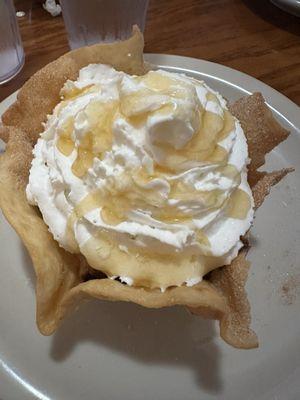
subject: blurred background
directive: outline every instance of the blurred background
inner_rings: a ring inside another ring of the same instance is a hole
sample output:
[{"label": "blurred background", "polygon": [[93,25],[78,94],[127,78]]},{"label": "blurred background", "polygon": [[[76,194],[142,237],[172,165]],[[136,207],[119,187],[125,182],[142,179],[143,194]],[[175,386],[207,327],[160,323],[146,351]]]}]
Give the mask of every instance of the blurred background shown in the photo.
[{"label": "blurred background", "polygon": [[[242,71],[261,80],[284,94],[299,105],[300,103],[300,19],[282,10],[268,0],[150,0],[146,17],[145,32],[145,52],[173,54],[205,59]],[[44,1],[36,0],[15,0],[14,2],[25,54],[25,65],[15,78],[0,87],[0,101],[16,90],[36,71],[70,49],[62,14],[53,16],[43,8]]]}]

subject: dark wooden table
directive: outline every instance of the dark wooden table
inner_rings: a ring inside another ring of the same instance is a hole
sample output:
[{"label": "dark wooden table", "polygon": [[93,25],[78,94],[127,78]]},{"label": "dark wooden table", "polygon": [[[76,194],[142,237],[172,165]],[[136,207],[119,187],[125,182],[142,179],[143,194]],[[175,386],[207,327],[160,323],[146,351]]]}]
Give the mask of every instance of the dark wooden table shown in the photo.
[{"label": "dark wooden table", "polygon": [[[289,15],[273,6],[268,0],[150,0],[145,33],[145,52],[175,54],[200,58],[219,63],[244,72],[257,78],[276,89],[300,105],[300,19]],[[35,71],[56,58],[68,50],[68,45],[62,17],[51,17],[41,6],[42,2],[37,0],[15,0],[16,10],[25,11],[26,15],[18,20],[20,27],[26,55],[25,66],[18,76],[10,82],[0,87],[0,101],[19,88]]]}]

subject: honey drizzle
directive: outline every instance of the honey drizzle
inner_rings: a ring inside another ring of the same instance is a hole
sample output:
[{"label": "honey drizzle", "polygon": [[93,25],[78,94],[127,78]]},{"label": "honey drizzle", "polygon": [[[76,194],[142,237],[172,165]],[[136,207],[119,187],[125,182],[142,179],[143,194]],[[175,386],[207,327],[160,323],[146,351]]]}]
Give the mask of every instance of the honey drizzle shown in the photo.
[{"label": "honey drizzle", "polygon": [[59,136],[56,145],[58,149],[63,155],[68,156],[71,154],[74,149],[75,145],[73,140],[72,139],[72,135],[74,128],[74,120],[71,116],[62,124],[61,128],[59,128],[58,132]]},{"label": "honey drizzle", "polygon": [[236,219],[240,219],[242,220],[246,218],[249,211],[251,207],[251,203],[249,195],[244,191],[243,190],[238,188],[232,193],[230,197],[226,208],[226,212],[227,216]]},{"label": "honey drizzle", "polygon": [[96,89],[98,91],[102,90],[101,89],[99,85],[95,85],[91,84],[82,88],[72,87],[71,89],[67,89],[63,88],[60,93],[64,101],[66,102],[80,96],[92,91]]},{"label": "honey drizzle", "polygon": [[224,140],[235,128],[235,120],[234,118],[228,110],[225,110],[224,113],[224,122],[223,129],[219,132],[218,137],[218,141]]},{"label": "honey drizzle", "polygon": [[[199,130],[183,149],[177,150],[165,147],[166,157],[165,165],[156,165],[153,175],[149,175],[141,169],[126,177],[127,184],[121,190],[118,186],[110,187],[106,193],[98,191],[87,196],[77,205],[68,222],[68,231],[72,231],[73,224],[91,210],[101,208],[101,218],[106,224],[115,225],[127,220],[127,213],[132,209],[142,208],[150,209],[153,217],[167,223],[188,223],[192,222],[192,216],[180,211],[174,207],[166,206],[165,200],[160,199],[142,186],[159,177],[166,179],[166,174],[172,173],[173,168],[187,161],[196,161],[208,164],[220,164],[219,173],[231,179],[237,179],[239,173],[233,166],[227,165],[228,155],[225,149],[218,144],[219,141],[225,139],[235,126],[235,118],[225,109],[223,117],[209,111],[200,109],[199,114],[201,125]],[[147,113],[141,111],[150,97],[156,94],[165,94],[179,98],[185,91],[174,89],[178,80],[152,72],[143,77],[136,77],[137,81],[142,79],[147,87],[136,93],[122,97],[119,104],[92,102],[85,109],[91,125],[91,130],[85,134],[77,149],[77,157],[72,166],[72,172],[79,177],[83,177],[91,166],[95,157],[101,158],[104,152],[110,149],[112,145],[112,134],[111,129],[112,123],[117,113],[121,113],[133,124],[138,125],[144,122],[150,113],[169,113],[172,109],[172,104],[161,103],[157,109]],[[201,192],[175,181],[170,181],[170,191],[169,198],[188,201],[198,199],[208,208],[214,209],[222,206],[225,200],[222,191],[218,190],[207,192]],[[251,205],[249,196],[238,188],[231,196],[226,207],[226,212],[229,217],[240,219],[245,218]],[[71,117],[65,123],[59,132],[57,147],[62,154],[69,156],[75,147],[72,137],[74,126],[74,121]],[[199,243],[209,247],[209,241],[203,231],[196,229],[196,236]],[[65,94],[65,102],[94,88],[90,87],[80,90]],[[217,96],[209,92],[206,99],[220,104]]]}]

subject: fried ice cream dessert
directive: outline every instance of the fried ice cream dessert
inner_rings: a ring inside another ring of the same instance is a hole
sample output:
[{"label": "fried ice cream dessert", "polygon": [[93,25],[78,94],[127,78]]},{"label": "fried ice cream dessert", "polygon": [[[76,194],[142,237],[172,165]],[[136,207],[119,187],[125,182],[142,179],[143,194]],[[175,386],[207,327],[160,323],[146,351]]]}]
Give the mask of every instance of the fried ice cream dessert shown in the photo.
[{"label": "fried ice cream dessert", "polygon": [[257,336],[250,328],[250,309],[244,288],[249,265],[245,258],[248,249],[247,234],[253,222],[254,212],[269,192],[271,186],[279,181],[290,169],[267,173],[256,170],[264,164],[264,155],[287,137],[288,133],[276,122],[260,94],[246,97],[229,106],[224,98],[203,82],[183,74],[150,68],[143,63],[143,37],[136,27],[131,38],[123,42],[90,46],[69,52],[35,74],[20,90],[17,100],[2,117],[1,137],[7,142],[6,152],[0,158],[0,204],[4,214],[21,237],[31,256],[37,277],[37,321],[40,331],[47,335],[55,331],[66,312],[85,297],[133,302],[148,307],[185,306],[196,315],[219,320],[222,339],[237,348],[252,348],[257,346]]}]

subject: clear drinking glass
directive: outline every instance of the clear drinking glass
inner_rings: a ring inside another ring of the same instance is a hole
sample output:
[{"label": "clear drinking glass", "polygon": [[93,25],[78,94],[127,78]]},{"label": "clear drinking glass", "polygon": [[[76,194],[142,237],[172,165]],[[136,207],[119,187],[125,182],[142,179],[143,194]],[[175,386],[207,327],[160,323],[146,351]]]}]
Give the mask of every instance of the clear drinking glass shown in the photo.
[{"label": "clear drinking glass", "polygon": [[144,30],[146,15],[148,4],[148,0],[60,0],[61,7],[71,49],[93,44],[99,42],[110,42],[125,39],[129,37],[131,33],[133,24],[137,24],[142,32]]},{"label": "clear drinking glass", "polygon": [[11,79],[20,71],[24,64],[24,53],[17,22],[14,5],[12,0],[0,0],[0,84],[3,84]]}]

